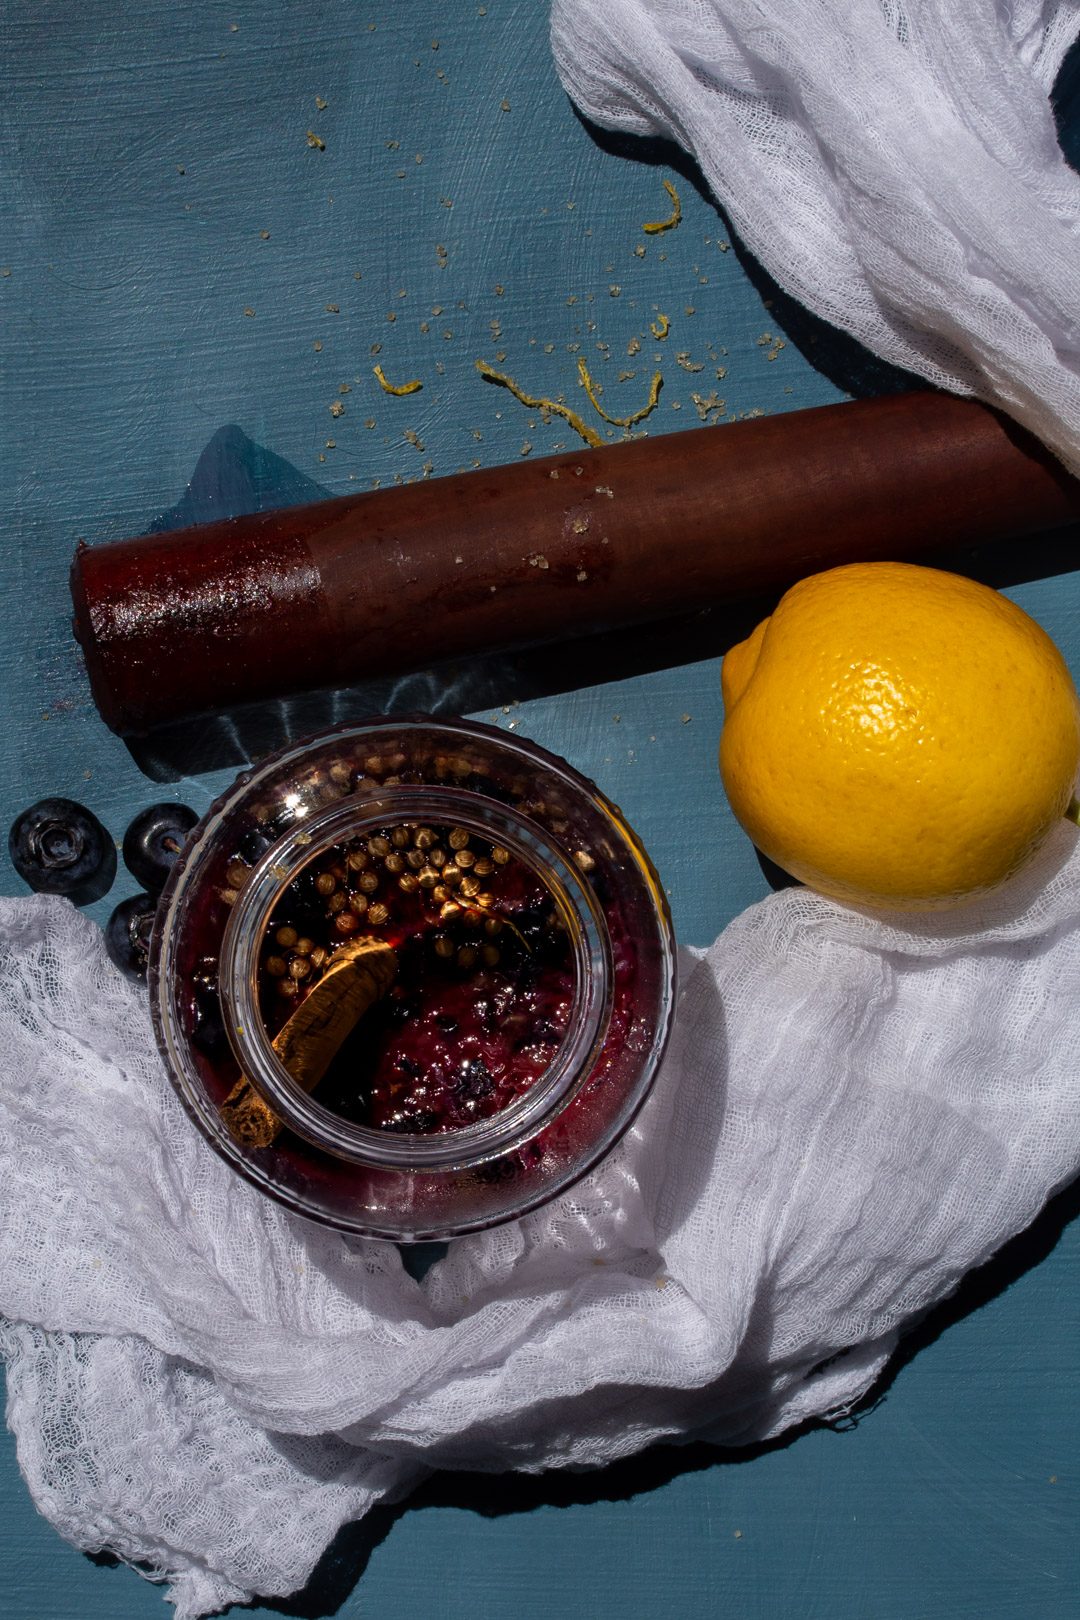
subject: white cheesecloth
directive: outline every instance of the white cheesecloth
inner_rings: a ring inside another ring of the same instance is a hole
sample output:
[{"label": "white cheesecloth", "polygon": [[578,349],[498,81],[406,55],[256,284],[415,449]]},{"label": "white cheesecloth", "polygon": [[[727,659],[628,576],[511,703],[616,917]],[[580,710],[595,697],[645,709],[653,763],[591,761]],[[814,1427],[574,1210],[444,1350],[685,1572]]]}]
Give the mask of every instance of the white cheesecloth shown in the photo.
[{"label": "white cheesecloth", "polygon": [[78,1547],[109,1550],[166,1578],[181,1620],[257,1595],[285,1595],[301,1585],[339,1526],[441,1466],[490,1470],[602,1465],[664,1437],[691,1435],[731,1443],[766,1438],[805,1418],[844,1411],[866,1391],[893,1351],[898,1329],[948,1294],[1080,1170],[1080,860],[1075,829],[1063,821],[1039,867],[993,903],[928,924],[874,921],[800,889],[773,895],[735,920],[706,954],[687,955],[673,1045],[641,1119],[601,1167],[550,1206],[513,1224],[457,1241],[419,1284],[391,1244],[349,1239],[289,1215],[237,1177],[207,1146],[173,1096],[153,1046],[145,998],[107,962],[99,929],[62,899],[0,900],[0,1317],[19,1461],[40,1510]]},{"label": "white cheesecloth", "polygon": [[1080,29],[1076,0],[552,0],[552,40],[559,76],[581,111],[604,128],[672,139],[692,154],[739,235],[784,290],[881,357],[943,387],[999,405],[1046,442],[1074,473],[1080,473],[1080,180],[1061,155],[1048,97],[1064,56]]}]

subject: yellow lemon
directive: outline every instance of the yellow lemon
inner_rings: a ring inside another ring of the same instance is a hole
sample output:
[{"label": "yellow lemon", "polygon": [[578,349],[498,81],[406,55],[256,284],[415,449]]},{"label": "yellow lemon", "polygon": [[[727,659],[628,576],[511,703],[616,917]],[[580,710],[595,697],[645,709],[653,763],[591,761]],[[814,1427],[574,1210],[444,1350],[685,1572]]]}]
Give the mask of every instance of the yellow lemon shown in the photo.
[{"label": "yellow lemon", "polygon": [[720,749],[720,771],[733,811],[760,851],[816,890],[856,905],[891,909],[940,908],[963,903],[993,889],[1026,863],[1070,804],[1080,763],[1080,702],[1064,659],[1043,629],[1003,595],[963,577],[905,563],[847,565],[805,579],[788,591],[772,614],[724,658],[722,673],[725,718]]}]

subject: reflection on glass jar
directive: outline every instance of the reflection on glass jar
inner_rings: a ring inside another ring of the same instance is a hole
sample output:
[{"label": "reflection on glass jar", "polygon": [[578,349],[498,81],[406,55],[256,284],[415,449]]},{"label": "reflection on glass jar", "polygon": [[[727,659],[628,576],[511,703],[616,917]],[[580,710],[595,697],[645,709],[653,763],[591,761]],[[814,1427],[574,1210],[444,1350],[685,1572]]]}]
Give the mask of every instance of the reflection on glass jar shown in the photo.
[{"label": "reflection on glass jar", "polygon": [[151,1000],[159,1043],[178,1095],[214,1146],[258,1187],[304,1215],[353,1231],[403,1242],[445,1238],[510,1219],[556,1195],[594,1164],[625,1130],[650,1086],[668,1036],[674,997],[674,947],[664,894],[642,847],[615,807],[564,762],[523,740],[484,726],[419,717],[343,727],[283,751],[240,779],[196,829],[161,901],[151,965]]}]

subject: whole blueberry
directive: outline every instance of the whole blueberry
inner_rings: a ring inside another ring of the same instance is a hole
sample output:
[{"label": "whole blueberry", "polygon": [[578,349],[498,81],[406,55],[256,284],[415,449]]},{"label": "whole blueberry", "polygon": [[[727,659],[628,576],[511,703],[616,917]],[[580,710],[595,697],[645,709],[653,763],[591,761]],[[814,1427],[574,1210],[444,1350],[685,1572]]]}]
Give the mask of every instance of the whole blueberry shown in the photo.
[{"label": "whole blueberry", "polygon": [[222,1056],[229,1050],[218,990],[218,962],[216,957],[208,956],[200,959],[190,976],[191,997],[189,1011],[192,1041],[201,1051],[211,1056]]},{"label": "whole blueberry", "polygon": [[224,1054],[228,1047],[223,1017],[217,991],[195,990],[193,998],[192,1015],[192,1040],[199,1049],[211,1056]]},{"label": "whole blueberry", "polygon": [[156,907],[156,898],[146,893],[141,893],[120,902],[114,909],[105,927],[105,945],[109,957],[126,977],[136,982],[145,981],[149,954],[150,942]]},{"label": "whole blueberry", "polygon": [[172,867],[198,817],[188,806],[178,803],[159,803],[149,807],[136,816],[127,829],[123,841],[123,859],[129,871],[146,890],[156,893],[163,888]]},{"label": "whole blueberry", "polygon": [[77,904],[88,904],[101,898],[112,884],[117,866],[115,845],[102,825],[87,808],[70,799],[57,797],[40,800],[19,814],[9,830],[9,855],[18,875],[36,892],[68,896]]},{"label": "whole blueberry", "polygon": [[237,849],[239,855],[251,865],[255,865],[266,851],[294,824],[297,818],[293,810],[283,807],[273,816],[250,827],[239,839]]},{"label": "whole blueberry", "polygon": [[275,840],[276,835],[272,830],[259,826],[249,829],[240,839],[238,845],[238,854],[250,865],[255,865]]}]

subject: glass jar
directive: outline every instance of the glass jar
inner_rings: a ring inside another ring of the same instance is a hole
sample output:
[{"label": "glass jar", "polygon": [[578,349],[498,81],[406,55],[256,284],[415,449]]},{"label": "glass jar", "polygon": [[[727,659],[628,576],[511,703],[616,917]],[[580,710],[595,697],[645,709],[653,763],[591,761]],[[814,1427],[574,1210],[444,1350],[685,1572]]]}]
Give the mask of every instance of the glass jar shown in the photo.
[{"label": "glass jar", "polygon": [[[405,1242],[444,1239],[519,1216],[561,1192],[594,1165],[625,1131],[648,1092],[666,1045],[674,1006],[675,950],[666,898],[641,844],[614,805],[566,763],[526,740],[468,721],[392,717],[337,728],[283,750],[241,777],[203,818],[174,868],[158,910],[150,963],[151,1006],[158,1043],[178,1096],[215,1149],[252,1183],[300,1214],[357,1233]],[[340,987],[372,963],[389,965],[377,988],[360,986],[366,1009],[324,1066],[323,1030],[343,1013]],[[320,1075],[315,1085],[295,1056],[300,1038]]]}]

